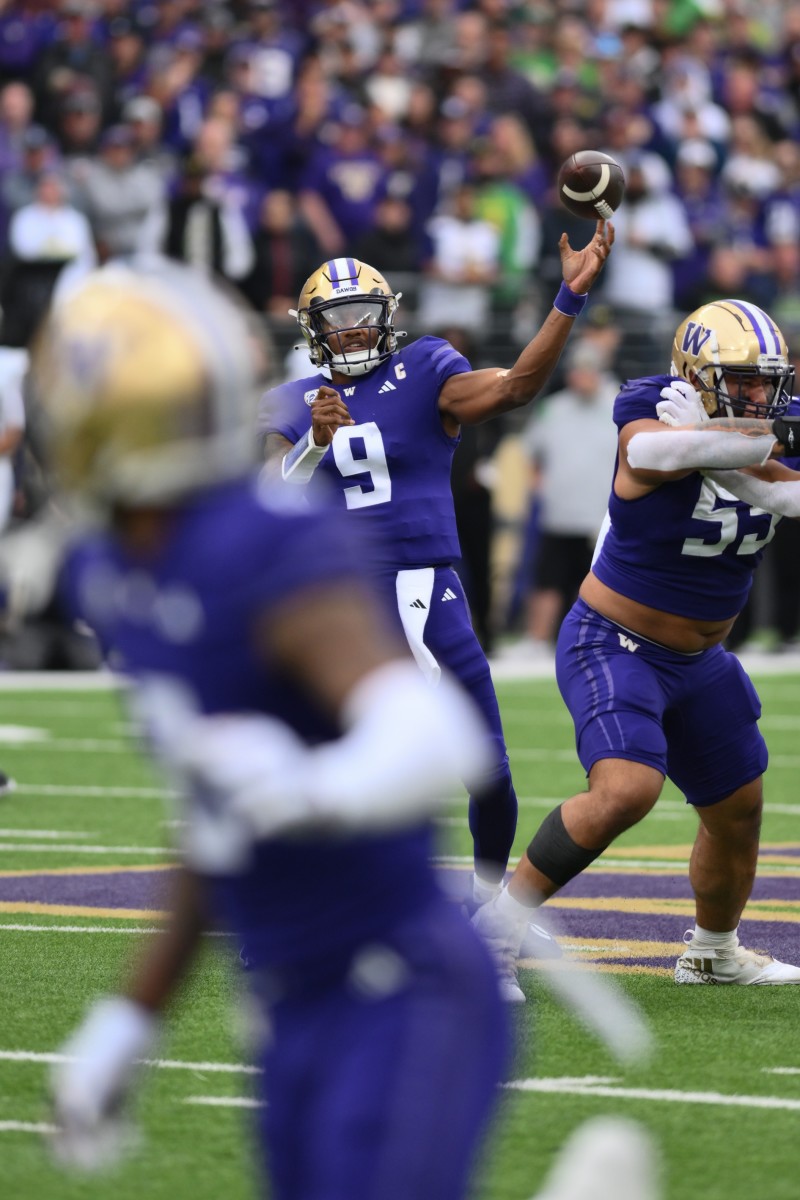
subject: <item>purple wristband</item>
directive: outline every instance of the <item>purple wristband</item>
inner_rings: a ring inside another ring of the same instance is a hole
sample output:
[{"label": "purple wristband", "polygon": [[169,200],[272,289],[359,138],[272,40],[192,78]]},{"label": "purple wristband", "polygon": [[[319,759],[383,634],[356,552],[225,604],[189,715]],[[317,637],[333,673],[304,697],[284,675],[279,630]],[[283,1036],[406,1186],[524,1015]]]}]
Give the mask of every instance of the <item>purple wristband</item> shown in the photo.
[{"label": "purple wristband", "polygon": [[588,293],[576,294],[570,289],[566,283],[562,282],[558,293],[553,303],[553,307],[562,314],[571,317],[577,317],[583,309],[588,297]]}]

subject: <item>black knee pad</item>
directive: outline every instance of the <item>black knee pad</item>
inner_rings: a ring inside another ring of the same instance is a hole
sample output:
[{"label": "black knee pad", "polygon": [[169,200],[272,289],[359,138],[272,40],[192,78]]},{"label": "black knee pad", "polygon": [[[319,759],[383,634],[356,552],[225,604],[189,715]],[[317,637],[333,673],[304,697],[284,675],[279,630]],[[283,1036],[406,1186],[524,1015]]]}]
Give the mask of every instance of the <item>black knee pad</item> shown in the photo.
[{"label": "black knee pad", "polygon": [[565,829],[560,806],[548,813],[527,849],[527,856],[532,865],[542,874],[560,887],[564,885],[590,865],[607,847],[590,850],[579,846]]}]

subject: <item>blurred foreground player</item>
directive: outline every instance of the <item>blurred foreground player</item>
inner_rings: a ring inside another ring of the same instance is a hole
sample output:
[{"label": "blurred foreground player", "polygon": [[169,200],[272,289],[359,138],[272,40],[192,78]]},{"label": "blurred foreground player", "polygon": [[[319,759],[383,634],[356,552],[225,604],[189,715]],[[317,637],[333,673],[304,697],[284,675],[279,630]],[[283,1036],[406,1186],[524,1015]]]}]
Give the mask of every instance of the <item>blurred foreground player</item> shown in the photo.
[{"label": "blurred foreground player", "polygon": [[697,921],[675,966],[675,982],[684,985],[779,985],[800,983],[800,968],[739,945],[738,925],[755,880],[768,752],[758,724],[762,709],[754,687],[737,658],[722,645],[747,598],[753,576],[780,516],[800,517],[800,406],[792,396],[794,377],[783,336],[768,314],[749,302],[729,299],[708,303],[688,316],[675,332],[671,374],[630,380],[618,394],[613,413],[620,441],[607,522],[578,599],[562,625],[556,651],[556,679],[574,722],[579,757],[588,777],[588,790],[567,800],[546,817],[501,895],[477,914],[475,923],[495,951],[503,973],[503,992],[510,1001],[524,1001],[513,967],[533,909],[589,866],[619,835],[645,817],[656,804],[667,776],[683,793],[699,819],[688,870]]},{"label": "blurred foreground player", "polygon": [[[453,672],[478,704],[490,729],[491,772],[483,787],[470,795],[469,820],[474,846],[473,900],[479,905],[498,893],[516,830],[517,805],[495,691],[486,657],[474,632],[462,584],[452,564],[461,557],[451,487],[451,465],[463,425],[474,425],[526,405],[539,393],[553,369],[613,245],[614,228],[599,221],[593,237],[583,249],[573,250],[564,234],[559,244],[564,282],[540,329],[511,368],[473,371],[468,361],[446,340],[425,335],[400,351],[394,321],[400,298],[377,269],[350,257],[326,261],[303,285],[296,315],[316,373],[269,391],[263,400],[261,422],[267,458],[287,484],[308,486],[315,477],[326,481],[351,521],[380,540],[370,554],[370,571],[395,610],[421,669],[434,684],[442,668]],[[532,929],[532,953],[549,953]]]},{"label": "blurred foreground player", "polygon": [[103,524],[71,551],[66,582],[89,623],[132,681],[132,708],[157,758],[173,775],[184,812],[183,864],[176,878],[168,931],[153,942],[122,993],[95,1003],[52,1076],[57,1154],[66,1162],[91,1168],[116,1155],[136,1061],[152,1055],[162,1012],[211,919],[248,945],[249,980],[272,1036],[258,1051],[267,1103],[259,1128],[274,1200],[460,1200],[495,1097],[507,1042],[493,965],[482,943],[433,876],[430,816],[463,775],[476,784],[486,764],[485,737],[478,711],[450,680],[431,692],[362,579],[358,552],[338,516],[271,495],[250,476],[254,386],[249,343],[237,310],[199,276],[161,264],[139,272],[125,266],[97,271],[52,313],[38,350],[35,376],[57,477]]}]

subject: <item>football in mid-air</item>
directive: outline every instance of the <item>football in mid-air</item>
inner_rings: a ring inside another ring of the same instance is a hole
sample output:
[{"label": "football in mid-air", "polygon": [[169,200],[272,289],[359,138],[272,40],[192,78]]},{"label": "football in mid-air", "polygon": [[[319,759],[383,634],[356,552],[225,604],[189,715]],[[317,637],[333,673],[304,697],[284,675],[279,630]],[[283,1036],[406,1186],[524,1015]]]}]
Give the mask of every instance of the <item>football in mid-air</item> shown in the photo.
[{"label": "football in mid-air", "polygon": [[622,201],[625,188],[624,173],[619,163],[609,155],[592,150],[574,152],[561,166],[557,182],[559,198],[564,207],[576,216],[592,220],[609,219]]}]

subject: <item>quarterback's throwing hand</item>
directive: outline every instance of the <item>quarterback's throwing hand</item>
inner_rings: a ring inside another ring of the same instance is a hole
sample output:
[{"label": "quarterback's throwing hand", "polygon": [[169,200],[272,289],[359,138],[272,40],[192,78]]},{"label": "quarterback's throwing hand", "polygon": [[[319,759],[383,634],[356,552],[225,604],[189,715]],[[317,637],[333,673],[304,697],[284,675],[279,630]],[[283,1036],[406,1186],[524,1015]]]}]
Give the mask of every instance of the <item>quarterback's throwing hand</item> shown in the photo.
[{"label": "quarterback's throwing hand", "polygon": [[332,441],[337,429],[342,426],[347,426],[355,423],[350,414],[340,395],[334,388],[324,385],[318,389],[317,395],[311,406],[312,412],[312,427],[314,443],[319,447],[329,445]]},{"label": "quarterback's throwing hand", "polygon": [[683,426],[706,422],[710,419],[695,388],[686,380],[676,379],[660,391],[661,400],[655,406],[660,421],[669,426]]},{"label": "quarterback's throwing hand", "polygon": [[567,234],[563,233],[559,241],[563,280],[575,294],[585,294],[599,275],[609,254],[615,239],[614,225],[603,220],[598,220],[594,235],[586,247],[577,251],[571,248]]}]

